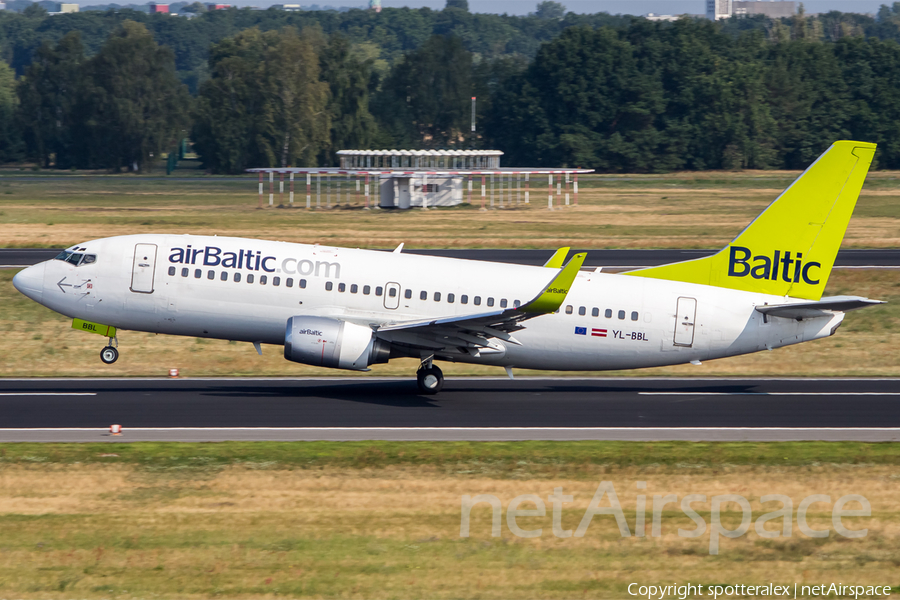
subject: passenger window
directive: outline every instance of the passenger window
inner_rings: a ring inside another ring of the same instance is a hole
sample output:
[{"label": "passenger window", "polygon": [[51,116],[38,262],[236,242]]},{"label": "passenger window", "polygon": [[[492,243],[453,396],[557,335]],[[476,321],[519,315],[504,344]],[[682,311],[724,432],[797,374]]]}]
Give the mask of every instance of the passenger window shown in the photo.
[{"label": "passenger window", "polygon": [[254,275],[252,274],[248,274],[246,281],[248,284],[252,284],[254,281]]},{"label": "passenger window", "polygon": [[350,290],[351,293],[354,294],[358,293],[358,285],[356,284],[352,284]]},{"label": "passenger window", "polygon": [[605,316],[605,318],[612,318],[612,310],[610,309],[606,309],[604,314]]},{"label": "passenger window", "polygon": [[623,310],[619,310],[618,313],[618,319],[623,320],[625,319],[625,311]]},{"label": "passenger window", "polygon": [[582,306],[583,307],[579,307],[578,312],[579,316],[585,316],[586,314],[586,307]]},{"label": "passenger window", "polygon": [[478,306],[479,305],[481,304],[481,297],[479,296],[475,296],[473,300],[474,305]]},{"label": "passenger window", "polygon": [[461,295],[461,304],[467,304],[468,302],[468,296],[466,295]]},{"label": "passenger window", "polygon": [[241,273],[238,272],[234,274],[233,282],[240,282],[241,280]]},{"label": "passenger window", "polygon": [[331,291],[333,288],[333,282],[329,282],[326,282],[325,287],[326,291]]},{"label": "passenger window", "polygon": [[343,283],[339,283],[338,287],[338,291],[342,293],[345,292],[346,288],[346,285]]},{"label": "passenger window", "polygon": [[176,269],[174,266],[170,266],[168,270],[168,275],[170,276],[174,276],[176,273]]},{"label": "passenger window", "polygon": [[224,271],[223,270],[220,274],[220,280],[223,281],[228,281],[228,272]]},{"label": "passenger window", "polygon": [[286,287],[293,287],[293,278],[287,278],[285,282]]},{"label": "passenger window", "polygon": [[633,321],[637,321],[639,317],[639,315],[637,311],[633,311],[631,314],[631,320]]},{"label": "passenger window", "polygon": [[181,276],[184,277],[188,277],[189,273],[189,269],[187,268],[182,268],[181,272]]},{"label": "passenger window", "polygon": [[593,307],[595,308],[592,308],[592,317],[598,317],[599,315],[599,310],[597,307]]},{"label": "passenger window", "polygon": [[365,285],[363,288],[363,294],[365,295],[369,295],[371,291],[371,287],[369,285]]},{"label": "passenger window", "polygon": [[518,300],[514,300],[514,307],[517,308],[521,305],[520,301]]},{"label": "passenger window", "polygon": [[281,281],[280,278],[281,277],[274,276],[272,282],[273,286],[279,286]]},{"label": "passenger window", "polygon": [[488,297],[487,300],[487,306],[491,307],[494,306],[494,298],[492,297]]},{"label": "passenger window", "polygon": [[571,305],[567,305],[565,309],[565,314],[571,315],[572,313],[573,315],[573,306]]},{"label": "passenger window", "polygon": [[455,299],[455,294],[451,293],[448,293],[447,298],[447,302],[450,303],[454,303]]},{"label": "passenger window", "polygon": [[392,298],[397,296],[397,292],[398,292],[397,288],[392,287],[392,288],[389,289],[389,296]]},{"label": "passenger window", "polygon": [[421,291],[420,294],[420,300],[427,300],[427,291]]},{"label": "passenger window", "polygon": [[262,285],[266,285],[267,281],[267,276],[265,275],[261,275],[260,278],[260,284]]},{"label": "passenger window", "polygon": [[300,279],[298,283],[299,288],[304,289],[306,288],[307,282],[305,279]]},{"label": "passenger window", "polygon": [[199,279],[200,278],[202,277],[202,270],[200,269],[195,269],[194,273],[194,277]]},{"label": "passenger window", "polygon": [[500,307],[502,308],[506,308],[508,303],[507,302],[507,298],[506,300],[505,298],[500,300]]},{"label": "passenger window", "polygon": [[404,292],[404,297],[407,299],[411,299],[412,295],[412,290],[410,289],[406,289]]},{"label": "passenger window", "polygon": [[380,286],[376,286],[375,291],[375,295],[379,297],[382,296],[383,292],[383,288]]},{"label": "passenger window", "polygon": [[215,278],[215,271],[211,270],[209,270],[207,274],[207,278],[210,280],[216,279]]},{"label": "passenger window", "polygon": [[438,302],[439,301],[441,300],[441,293],[439,292],[435,292],[434,295],[434,301]]}]

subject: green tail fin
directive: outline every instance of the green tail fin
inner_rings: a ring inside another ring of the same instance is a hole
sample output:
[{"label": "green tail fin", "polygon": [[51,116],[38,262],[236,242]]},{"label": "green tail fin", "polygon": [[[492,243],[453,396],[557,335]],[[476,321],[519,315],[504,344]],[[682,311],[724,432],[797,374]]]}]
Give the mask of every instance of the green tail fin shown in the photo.
[{"label": "green tail fin", "polygon": [[839,248],[876,149],[876,144],[851,141],[837,141],[825,152],[742,232],[727,246],[713,256],[683,262],[631,271],[627,275],[702,284],[733,289],[815,300],[821,299]]}]

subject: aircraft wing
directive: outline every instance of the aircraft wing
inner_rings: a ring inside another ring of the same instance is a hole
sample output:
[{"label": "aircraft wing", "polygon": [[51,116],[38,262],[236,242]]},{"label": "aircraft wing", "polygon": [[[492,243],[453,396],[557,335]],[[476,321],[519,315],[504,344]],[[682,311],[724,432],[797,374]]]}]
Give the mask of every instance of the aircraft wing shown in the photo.
[{"label": "aircraft wing", "polygon": [[840,311],[844,312],[884,303],[884,301],[874,300],[862,297],[852,296],[836,296],[823,298],[819,301],[787,304],[755,306],[755,309],[767,316],[772,316],[797,319],[810,318],[829,316],[835,311]]},{"label": "aircraft wing", "polygon": [[393,342],[426,350],[440,351],[478,355],[484,351],[498,351],[503,348],[493,340],[498,339],[518,345],[522,345],[510,333],[523,328],[522,321],[557,311],[564,301],[572,284],[586,257],[586,252],[574,256],[531,301],[517,307],[470,314],[384,324],[374,330],[379,337],[388,338]]}]

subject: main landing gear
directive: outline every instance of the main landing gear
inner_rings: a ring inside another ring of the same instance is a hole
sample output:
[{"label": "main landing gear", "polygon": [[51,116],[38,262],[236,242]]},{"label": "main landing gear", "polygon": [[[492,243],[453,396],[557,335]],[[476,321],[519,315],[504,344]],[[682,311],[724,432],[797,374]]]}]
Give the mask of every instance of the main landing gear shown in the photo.
[{"label": "main landing gear", "polygon": [[431,356],[423,361],[417,373],[417,382],[420,393],[431,395],[436,394],[441,391],[444,381],[443,373],[439,367],[433,365]]},{"label": "main landing gear", "polygon": [[[112,364],[116,362],[119,356],[119,353],[117,349],[117,338],[110,338],[109,345],[103,348],[100,353],[101,361],[106,364]],[[115,348],[112,344],[115,343]]]}]

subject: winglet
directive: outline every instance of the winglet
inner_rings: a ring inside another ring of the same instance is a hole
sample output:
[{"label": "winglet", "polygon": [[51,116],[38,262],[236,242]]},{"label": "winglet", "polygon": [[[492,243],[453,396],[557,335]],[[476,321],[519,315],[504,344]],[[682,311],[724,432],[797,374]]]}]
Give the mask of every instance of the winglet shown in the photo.
[{"label": "winglet", "polygon": [[551,257],[543,266],[549,268],[557,268],[557,269],[562,267],[570,249],[570,247],[564,247],[557,250]]},{"label": "winglet", "polygon": [[532,313],[552,313],[559,309],[566,297],[572,284],[586,257],[586,253],[580,253],[573,256],[572,258],[538,296],[518,309],[523,312]]}]

